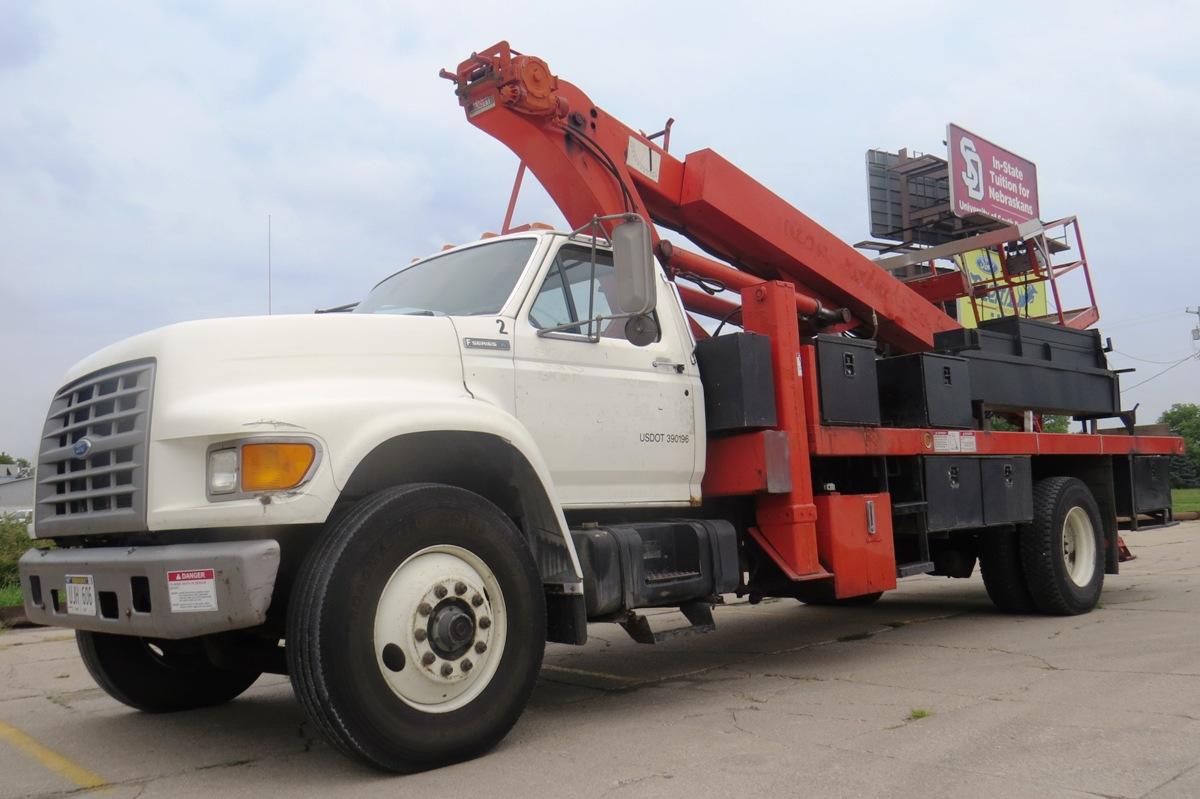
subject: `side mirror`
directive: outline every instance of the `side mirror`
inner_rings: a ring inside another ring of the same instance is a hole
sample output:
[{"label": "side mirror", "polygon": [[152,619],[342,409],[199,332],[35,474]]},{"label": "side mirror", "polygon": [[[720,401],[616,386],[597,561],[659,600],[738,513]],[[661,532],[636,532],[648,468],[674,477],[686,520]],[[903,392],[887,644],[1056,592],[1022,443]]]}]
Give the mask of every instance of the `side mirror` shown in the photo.
[{"label": "side mirror", "polygon": [[659,339],[659,328],[654,316],[647,314],[629,317],[626,321],[624,330],[626,339],[636,347],[644,347]]},{"label": "side mirror", "polygon": [[649,226],[640,216],[629,214],[626,219],[615,227],[610,238],[613,246],[617,304],[621,314],[637,316],[649,314],[654,309],[656,296],[654,279],[655,265],[651,250],[651,238]]}]

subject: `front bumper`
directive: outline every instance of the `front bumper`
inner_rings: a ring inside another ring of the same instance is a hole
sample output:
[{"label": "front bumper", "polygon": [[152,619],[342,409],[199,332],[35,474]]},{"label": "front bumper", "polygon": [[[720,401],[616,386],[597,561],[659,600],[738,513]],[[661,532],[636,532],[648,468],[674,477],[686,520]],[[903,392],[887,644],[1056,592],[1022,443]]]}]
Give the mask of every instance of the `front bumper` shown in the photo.
[{"label": "front bumper", "polygon": [[156,546],[31,550],[18,561],[26,614],[30,621],[45,625],[154,638],[177,639],[256,626],[265,622],[280,562],[280,545],[274,540]]}]

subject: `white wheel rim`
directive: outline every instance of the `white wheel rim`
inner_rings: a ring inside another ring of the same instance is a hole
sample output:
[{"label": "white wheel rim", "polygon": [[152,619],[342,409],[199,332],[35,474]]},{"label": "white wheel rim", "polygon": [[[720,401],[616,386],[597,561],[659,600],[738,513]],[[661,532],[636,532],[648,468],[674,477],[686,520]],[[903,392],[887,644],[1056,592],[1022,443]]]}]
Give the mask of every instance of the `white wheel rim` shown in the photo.
[{"label": "white wheel rim", "polygon": [[[419,710],[432,713],[450,712],[467,705],[485,689],[496,672],[506,642],[507,619],[502,590],[493,572],[483,560],[465,548],[439,544],[414,553],[395,570],[382,591],[375,613],[373,643],[378,667],[387,684],[402,701]],[[464,631],[463,617],[470,618],[471,628],[465,650],[461,645],[464,635],[451,639],[448,630]],[[391,647],[398,647],[404,657],[398,658]]]},{"label": "white wheel rim", "polygon": [[1094,528],[1090,517],[1083,508],[1076,506],[1070,509],[1065,518],[1063,528],[1063,561],[1070,580],[1078,587],[1085,587],[1090,584],[1095,571],[1096,551]]}]

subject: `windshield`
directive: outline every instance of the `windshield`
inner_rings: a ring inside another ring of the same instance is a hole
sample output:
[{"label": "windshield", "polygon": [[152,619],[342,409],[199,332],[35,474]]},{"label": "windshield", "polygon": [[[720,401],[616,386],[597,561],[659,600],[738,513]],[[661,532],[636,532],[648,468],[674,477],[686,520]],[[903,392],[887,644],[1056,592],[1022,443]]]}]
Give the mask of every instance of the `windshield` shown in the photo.
[{"label": "windshield", "polygon": [[408,267],[380,282],[355,309],[354,313],[380,313],[426,315],[474,315],[498,313],[511,292],[536,244],[534,237],[508,240],[472,247],[425,260]]}]

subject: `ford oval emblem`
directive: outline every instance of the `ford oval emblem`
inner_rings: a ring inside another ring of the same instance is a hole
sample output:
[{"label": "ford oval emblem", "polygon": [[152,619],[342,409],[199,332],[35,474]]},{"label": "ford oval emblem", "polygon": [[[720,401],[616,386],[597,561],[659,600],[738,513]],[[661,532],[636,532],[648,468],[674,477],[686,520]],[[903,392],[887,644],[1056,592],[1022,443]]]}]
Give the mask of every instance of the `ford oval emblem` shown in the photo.
[{"label": "ford oval emblem", "polygon": [[89,438],[85,437],[77,441],[73,446],[73,453],[78,458],[83,458],[90,452],[93,447],[93,443]]}]

